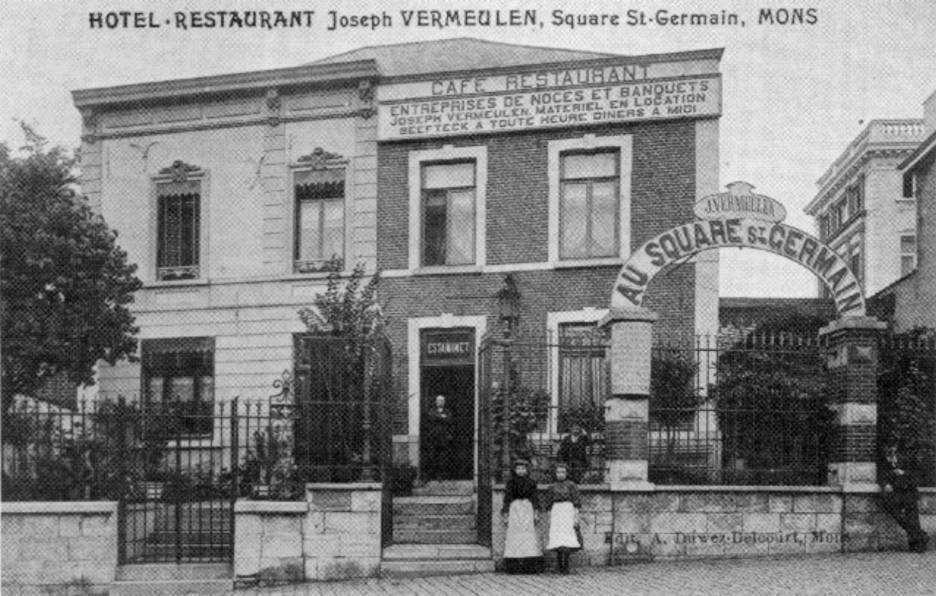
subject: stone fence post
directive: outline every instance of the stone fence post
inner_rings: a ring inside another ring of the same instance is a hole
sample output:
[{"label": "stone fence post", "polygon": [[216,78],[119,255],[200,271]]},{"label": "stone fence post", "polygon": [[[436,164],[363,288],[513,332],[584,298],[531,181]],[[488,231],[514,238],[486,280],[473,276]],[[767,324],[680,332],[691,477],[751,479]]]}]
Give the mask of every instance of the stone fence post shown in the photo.
[{"label": "stone fence post", "polygon": [[887,325],[872,317],[850,317],[839,319],[820,329],[819,336],[828,340],[827,372],[829,383],[829,405],[835,415],[832,449],[828,467],[828,485],[840,486],[847,492],[876,490],[877,434],[877,381],[879,357],[878,338]]},{"label": "stone fence post", "polygon": [[655,313],[643,308],[613,309],[598,323],[600,327],[611,326],[611,394],[605,401],[605,481],[612,489],[649,490],[654,488],[648,481],[649,447],[649,408],[652,326],[658,317]]}]

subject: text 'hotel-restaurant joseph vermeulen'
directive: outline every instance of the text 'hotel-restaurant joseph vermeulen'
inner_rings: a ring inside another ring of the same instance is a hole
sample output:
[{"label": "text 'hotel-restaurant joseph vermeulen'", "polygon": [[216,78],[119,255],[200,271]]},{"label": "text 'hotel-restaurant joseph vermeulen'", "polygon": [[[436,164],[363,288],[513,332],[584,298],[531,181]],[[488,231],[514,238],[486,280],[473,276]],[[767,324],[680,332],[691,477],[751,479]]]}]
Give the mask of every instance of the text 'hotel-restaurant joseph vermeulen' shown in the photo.
[{"label": "text 'hotel-restaurant joseph vermeulen'", "polygon": [[[394,435],[397,457],[419,463],[420,414],[436,394],[447,395],[458,425],[475,424],[477,349],[483,335],[499,326],[497,294],[511,273],[520,296],[516,335],[540,339],[584,332],[606,314],[615,278],[631,249],[672,226],[692,220],[695,201],[718,190],[718,121],[721,110],[720,49],[637,56],[520,46],[468,39],[369,47],[292,68],[75,91],[73,100],[83,115],[82,188],[114,229],[145,285],[133,306],[141,336],[141,362],[99,367],[101,395],[220,401],[269,395],[271,381],[294,366],[294,341],[305,329],[296,312],[324,290],[327,269],[337,255],[345,272],[360,262],[383,273],[380,287],[399,396]],[[673,269],[650,286],[644,305],[661,315],[656,334],[684,338],[717,330],[718,252],[708,251]],[[471,478],[471,456],[457,475]],[[561,382],[553,382],[554,403]]]}]

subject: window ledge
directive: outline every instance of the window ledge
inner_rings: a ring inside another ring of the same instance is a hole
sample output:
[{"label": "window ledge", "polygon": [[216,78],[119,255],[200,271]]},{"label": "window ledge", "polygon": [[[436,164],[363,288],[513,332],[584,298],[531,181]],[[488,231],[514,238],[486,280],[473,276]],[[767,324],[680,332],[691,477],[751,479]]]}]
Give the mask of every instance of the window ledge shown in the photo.
[{"label": "window ledge", "polygon": [[441,266],[421,267],[412,271],[413,275],[443,275],[466,274],[482,274],[483,268],[476,265],[454,265],[452,266]]},{"label": "window ledge", "polygon": [[583,259],[557,260],[552,264],[555,269],[592,267],[605,266],[616,266],[621,267],[624,263],[624,259],[616,257],[603,257],[605,258]]},{"label": "window ledge", "polygon": [[211,285],[208,279],[202,278],[197,279],[175,280],[154,280],[149,282],[144,285],[145,288],[165,288],[182,287],[205,286]]}]

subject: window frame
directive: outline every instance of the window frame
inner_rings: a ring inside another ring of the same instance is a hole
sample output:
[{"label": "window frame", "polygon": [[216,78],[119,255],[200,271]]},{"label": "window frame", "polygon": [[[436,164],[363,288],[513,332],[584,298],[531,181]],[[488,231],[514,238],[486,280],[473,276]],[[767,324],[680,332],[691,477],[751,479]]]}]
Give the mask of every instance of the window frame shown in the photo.
[{"label": "window frame", "polygon": [[[149,277],[155,285],[172,285],[204,282],[207,278],[209,262],[210,179],[208,171],[194,166],[185,173],[184,181],[174,180],[172,175],[164,170],[150,178],[151,199],[149,233],[150,240],[148,246],[152,247],[152,255],[151,259],[152,273]],[[178,266],[162,266],[160,261],[162,238],[162,229],[160,225],[162,197],[175,196],[161,192],[161,187],[181,183],[197,183],[198,209],[197,242],[198,246],[196,253],[197,261],[194,265]],[[177,268],[190,267],[195,269],[194,275],[188,277],[166,278],[161,274],[161,270]]]},{"label": "window frame", "polygon": [[[203,432],[179,432],[165,440],[186,439],[200,439],[212,437],[215,430],[213,405],[215,401],[216,386],[215,365],[216,346],[214,337],[184,337],[177,338],[143,339],[140,344],[141,356],[140,360],[141,404],[144,412],[163,408],[163,415],[169,416],[174,414],[170,410],[172,402],[166,399],[171,384],[166,380],[183,378],[192,379],[192,403],[209,404],[203,418],[209,422]],[[202,360],[179,370],[172,370],[164,364],[154,360],[168,354],[184,355],[189,358]],[[150,396],[150,381],[157,377],[162,379],[160,400],[154,402]],[[212,395],[210,400],[204,400],[202,378],[211,377]]]},{"label": "window frame", "polygon": [[[447,258],[448,232],[448,225],[451,209],[452,193],[472,190],[472,213],[477,210],[477,163],[473,160],[449,160],[439,162],[431,161],[423,161],[420,165],[421,214],[422,218],[420,245],[420,267],[443,267],[474,266],[477,255],[477,249],[472,256],[472,262],[466,263],[429,263],[427,258],[428,244],[427,212],[429,207],[428,203],[431,196],[439,193],[444,196],[446,216],[446,229],[443,235],[444,242],[443,253]],[[472,176],[473,186],[447,186],[439,188],[426,188],[426,177],[427,169],[435,166],[456,165],[463,165],[469,163],[472,167]],[[473,241],[477,241],[477,230],[473,230]],[[478,222],[473,222],[476,226]]]},{"label": "window frame", "polygon": [[[918,243],[917,234],[914,232],[901,232],[898,236],[898,244],[900,272],[900,278],[908,275],[917,269],[918,263]],[[903,242],[904,238],[913,238],[913,251],[905,251],[903,247]],[[911,258],[913,263],[911,268],[904,272],[903,262],[905,258]]]},{"label": "window frame", "polygon": [[546,432],[533,433],[538,439],[553,438],[559,439],[558,423],[560,402],[561,379],[560,374],[560,328],[565,324],[596,325],[609,313],[608,309],[599,309],[591,307],[586,307],[576,311],[569,311],[547,312],[547,337],[553,339],[549,343],[550,399],[551,410],[557,414],[549,417],[549,427]]},{"label": "window frame", "polygon": [[[303,275],[328,274],[331,270],[327,265],[330,258],[307,260],[300,259],[301,237],[300,231],[301,221],[301,202],[322,202],[321,212],[324,213],[324,201],[339,200],[335,198],[324,198],[302,199],[298,196],[298,187],[297,178],[304,174],[319,171],[327,171],[332,172],[340,170],[343,174],[343,191],[341,199],[342,225],[342,263],[338,271],[344,272],[348,271],[349,237],[348,231],[349,221],[349,191],[348,176],[349,160],[343,158],[331,161],[323,166],[318,167],[300,162],[290,167],[290,193],[292,205],[291,215],[290,238],[291,251],[288,265],[290,274]],[[320,229],[324,229],[324,216],[320,220]],[[303,264],[321,262],[318,267]],[[320,242],[324,241],[325,236],[321,235]]]},{"label": "window frame", "polygon": [[[631,254],[631,182],[633,166],[633,135],[598,136],[590,134],[579,137],[552,140],[548,141],[548,161],[547,165],[549,186],[548,241],[548,262],[554,268],[584,266],[619,265]],[[617,219],[616,231],[617,245],[615,254],[610,257],[578,258],[560,259],[561,193],[561,158],[563,154],[598,152],[615,150],[618,154]]]},{"label": "window frame", "polygon": [[[486,197],[488,166],[487,161],[487,147],[483,145],[460,147],[445,145],[440,149],[413,151],[408,155],[409,209],[408,236],[408,273],[423,272],[445,272],[478,271],[486,265]],[[475,181],[474,214],[475,221],[474,240],[475,255],[474,263],[467,265],[423,265],[423,202],[422,173],[424,164],[473,161],[475,165]]]},{"label": "window frame", "polygon": [[[619,150],[615,148],[597,148],[592,150],[571,150],[559,152],[559,207],[560,211],[559,224],[559,259],[565,261],[588,259],[614,258],[620,254],[619,225],[615,225],[613,231],[613,238],[610,254],[589,254],[593,241],[592,232],[594,200],[593,188],[596,183],[619,181],[621,170],[621,158]],[[566,196],[565,189],[567,184],[584,183],[586,190],[585,202],[586,206],[586,224],[585,239],[588,255],[562,257],[563,248],[562,241],[566,225],[562,218],[563,204]],[[565,177],[566,163],[566,158],[574,156],[594,156],[608,154],[614,155],[614,175],[601,177],[601,176],[582,178],[569,178]],[[614,187],[614,218],[619,221],[620,202],[620,183]]]}]

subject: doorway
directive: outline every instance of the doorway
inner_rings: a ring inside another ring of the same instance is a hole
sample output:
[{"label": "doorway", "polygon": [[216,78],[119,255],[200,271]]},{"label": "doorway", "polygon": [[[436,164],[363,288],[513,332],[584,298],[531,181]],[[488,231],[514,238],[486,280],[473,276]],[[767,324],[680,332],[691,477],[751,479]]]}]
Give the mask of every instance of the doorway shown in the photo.
[{"label": "doorway", "polygon": [[[420,460],[423,473],[428,472],[431,480],[472,480],[474,471],[475,421],[475,399],[474,328],[464,329],[426,330],[422,333],[420,404]],[[451,415],[450,430],[450,440],[444,448],[438,448],[438,431],[434,434],[430,428],[433,423],[428,414],[436,407],[436,397],[440,395],[445,396],[445,406]]]}]

